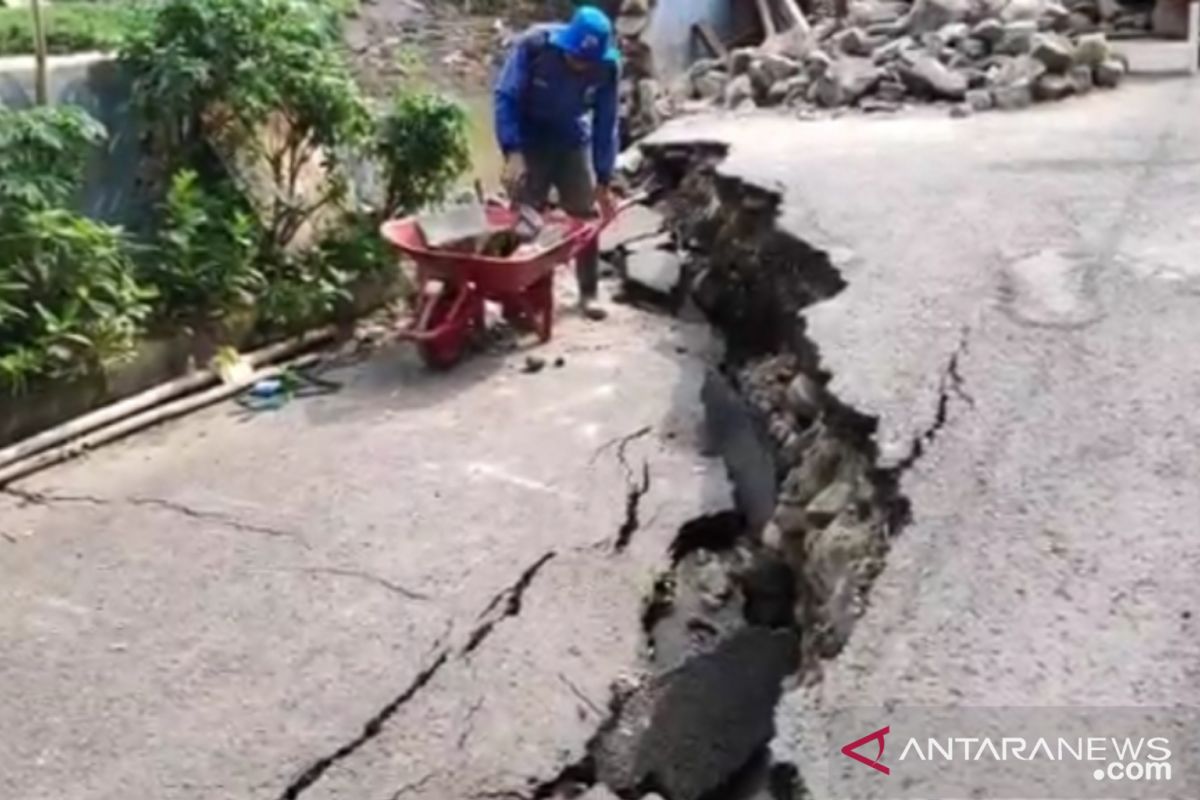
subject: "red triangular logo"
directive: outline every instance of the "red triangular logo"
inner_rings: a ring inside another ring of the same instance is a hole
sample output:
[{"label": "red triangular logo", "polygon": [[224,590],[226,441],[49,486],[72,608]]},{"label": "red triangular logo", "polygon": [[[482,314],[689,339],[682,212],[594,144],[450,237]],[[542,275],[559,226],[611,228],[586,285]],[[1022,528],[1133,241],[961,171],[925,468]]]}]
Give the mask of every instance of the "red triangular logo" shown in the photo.
[{"label": "red triangular logo", "polygon": [[[890,769],[879,761],[882,757],[884,750],[884,736],[890,732],[890,726],[886,726],[842,747],[841,753],[886,775],[890,775]],[[855,751],[860,747],[872,741],[878,741],[878,752],[873,760]]]}]

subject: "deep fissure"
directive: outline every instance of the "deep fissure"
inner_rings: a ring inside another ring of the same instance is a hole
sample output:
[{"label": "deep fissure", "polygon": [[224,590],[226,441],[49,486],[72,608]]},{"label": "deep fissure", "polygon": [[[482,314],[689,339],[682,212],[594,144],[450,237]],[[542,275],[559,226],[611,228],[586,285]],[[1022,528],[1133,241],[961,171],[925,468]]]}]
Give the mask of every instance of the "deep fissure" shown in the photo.
[{"label": "deep fissure", "polygon": [[[902,476],[925,453],[949,420],[953,403],[975,406],[959,368],[971,335],[967,328],[942,371],[932,425],[915,437],[909,454],[896,466],[881,468],[874,436],[878,421],[833,397],[816,343],[807,334],[802,309],[840,293],[847,285],[826,255],[775,226],[781,196],[717,173],[723,147],[702,144],[645,148],[657,184],[669,186],[667,225],[687,253],[683,275],[689,298],[724,338],[727,354],[704,387],[710,452],[725,459],[737,507],[695,518],[682,527],[670,549],[670,567],[657,577],[643,607],[647,678],[633,690],[615,694],[612,710],[588,745],[586,757],[524,797],[572,797],[589,785],[602,784],[622,798],[637,798],[651,789],[669,800],[793,799],[803,796],[803,777],[792,763],[774,761],[768,745],[774,734],[774,710],[787,681],[838,655],[866,606],[871,585],[882,569],[890,541],[910,519],[910,506],[898,487]],[[704,715],[728,696],[735,707]],[[745,684],[747,672],[769,687]]]}]

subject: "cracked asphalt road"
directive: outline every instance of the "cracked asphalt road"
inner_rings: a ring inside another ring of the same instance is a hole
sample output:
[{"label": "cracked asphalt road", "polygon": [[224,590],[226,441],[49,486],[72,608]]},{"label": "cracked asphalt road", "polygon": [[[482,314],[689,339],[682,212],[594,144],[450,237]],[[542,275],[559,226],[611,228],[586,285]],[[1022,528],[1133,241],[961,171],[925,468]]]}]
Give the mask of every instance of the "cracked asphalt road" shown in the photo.
[{"label": "cracked asphalt road", "polygon": [[446,375],[428,374],[402,345],[332,375],[346,384],[339,394],[295,401],[280,411],[245,417],[232,403],[156,428],[10,487],[0,497],[0,797],[13,800],[184,800],[192,798],[442,798],[527,789],[575,761],[606,712],[610,684],[637,663],[641,602],[679,526],[692,516],[731,505],[724,469],[700,454],[700,382],[713,344],[704,328],[617,308],[613,323],[592,327],[567,317],[544,355],[564,357],[565,366],[523,375],[523,356],[477,356]]},{"label": "cracked asphalt road", "polygon": [[[847,648],[825,667],[823,681],[790,693],[777,710],[776,758],[796,763],[815,800],[830,796],[824,720],[834,708],[915,706],[1196,705],[1200,653],[1194,612],[1200,605],[1195,524],[1200,515],[1200,422],[1194,404],[1200,393],[1200,273],[1195,254],[1200,235],[1200,115],[1179,113],[1200,103],[1200,82],[1128,82],[1119,90],[1021,112],[952,120],[937,116],[807,123],[773,118],[696,119],[670,126],[654,137],[661,142],[719,141],[731,146],[720,172],[784,192],[780,225],[830,254],[849,287],[804,312],[837,396],[880,421],[877,439],[886,463],[903,464],[920,438],[937,431],[903,476],[901,489],[912,502],[913,522],[898,537]],[[937,796],[936,787],[915,786],[908,796]]]}]

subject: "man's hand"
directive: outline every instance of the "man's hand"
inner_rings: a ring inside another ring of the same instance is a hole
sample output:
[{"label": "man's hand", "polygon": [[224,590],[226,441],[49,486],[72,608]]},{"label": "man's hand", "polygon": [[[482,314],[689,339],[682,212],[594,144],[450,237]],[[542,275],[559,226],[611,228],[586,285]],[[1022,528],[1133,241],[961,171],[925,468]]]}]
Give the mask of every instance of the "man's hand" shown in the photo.
[{"label": "man's hand", "polygon": [[595,192],[595,196],[596,202],[599,208],[601,219],[607,221],[613,218],[616,213],[616,206],[613,194],[609,186],[605,185],[597,185]]},{"label": "man's hand", "polygon": [[512,152],[506,155],[501,177],[502,184],[510,199],[514,201],[518,200],[526,175],[526,164],[523,155],[518,152]]}]

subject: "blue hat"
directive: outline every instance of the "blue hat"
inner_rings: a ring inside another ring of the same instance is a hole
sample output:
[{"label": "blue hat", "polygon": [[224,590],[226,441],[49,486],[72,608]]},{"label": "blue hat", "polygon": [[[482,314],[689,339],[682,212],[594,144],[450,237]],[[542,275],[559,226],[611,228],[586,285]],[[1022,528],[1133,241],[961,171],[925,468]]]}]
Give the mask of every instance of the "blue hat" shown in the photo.
[{"label": "blue hat", "polygon": [[583,60],[595,62],[602,61],[615,62],[619,60],[618,50],[613,44],[613,26],[606,14],[599,9],[591,6],[582,6],[577,10],[569,23],[560,27],[551,34],[551,43],[570,55]]}]

